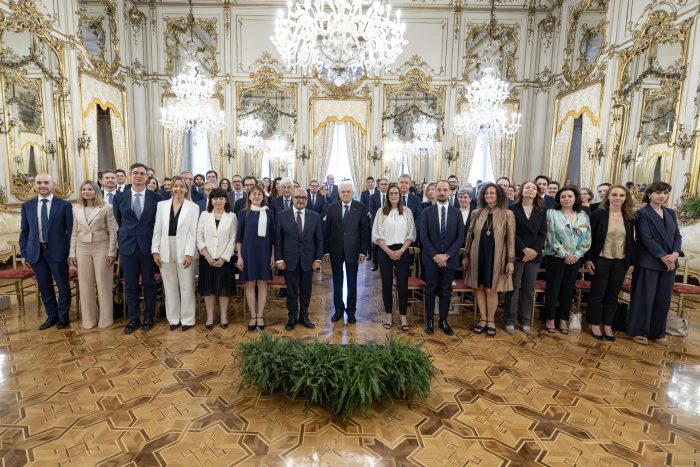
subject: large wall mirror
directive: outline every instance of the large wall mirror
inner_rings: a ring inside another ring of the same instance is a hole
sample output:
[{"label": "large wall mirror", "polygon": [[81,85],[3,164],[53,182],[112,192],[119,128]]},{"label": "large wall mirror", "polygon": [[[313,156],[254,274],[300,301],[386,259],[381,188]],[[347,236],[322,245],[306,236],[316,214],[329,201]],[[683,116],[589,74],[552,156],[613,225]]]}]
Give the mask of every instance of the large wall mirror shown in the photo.
[{"label": "large wall mirror", "polygon": [[[416,181],[437,179],[441,175],[442,145],[444,130],[444,112],[445,86],[431,86],[431,78],[416,68],[400,78],[399,86],[385,85],[383,124],[383,171],[385,176],[391,180],[395,180],[403,173],[408,173]],[[429,136],[434,142],[431,149],[425,149],[415,144],[420,135],[416,134],[416,130],[420,124],[428,124],[433,130]]]},{"label": "large wall mirror", "polygon": [[689,21],[674,25],[675,14],[662,11],[654,11],[649,16],[645,25],[633,35],[633,45],[620,53],[619,85],[616,94],[616,111],[622,116],[612,129],[616,163],[615,172],[619,181],[632,180],[639,184],[650,183],[656,180],[671,181],[674,177],[673,136],[677,129],[680,93],[686,73]]},{"label": "large wall mirror", "polygon": [[88,56],[88,64],[83,65],[101,78],[108,79],[117,71],[120,65],[119,38],[117,28],[116,9],[115,0],[79,0],[78,4],[79,28],[79,36]]},{"label": "large wall mirror", "polygon": [[192,52],[196,52],[197,60],[200,66],[209,77],[214,77],[219,71],[217,56],[218,35],[216,18],[206,19],[194,17],[191,8],[189,14],[183,18],[167,18],[165,34],[166,58],[165,68],[167,76],[174,76],[181,72],[186,57]]},{"label": "large wall mirror", "polygon": [[282,75],[269,66],[263,66],[257,72],[251,73],[251,83],[237,83],[237,124],[239,133],[237,150],[241,173],[250,174],[260,177],[294,177],[295,169],[295,157],[297,134],[297,91],[296,84],[282,84]]},{"label": "large wall mirror", "polygon": [[608,0],[583,0],[574,6],[570,13],[564,55],[563,75],[569,84],[569,89],[581,87],[585,83],[598,79],[600,74],[604,70],[603,63],[603,52],[606,46],[606,36]]},{"label": "large wall mirror", "polygon": [[516,81],[516,62],[519,39],[519,29],[517,25],[510,25],[498,23],[486,24],[481,24],[468,24],[465,42],[465,59],[463,75],[463,79],[468,82],[475,80],[481,65],[481,58],[487,53],[492,53],[495,45],[500,56],[498,61],[500,76],[510,82]]},{"label": "large wall mirror", "polygon": [[65,75],[64,51],[61,43],[54,40],[50,35],[51,23],[38,12],[33,2],[10,3],[11,13],[6,16],[0,15],[0,87],[2,95],[2,115],[7,146],[7,159],[10,182],[10,194],[20,201],[34,197],[33,184],[34,175],[45,171],[54,177],[56,195],[67,199],[72,193],[70,145],[67,128],[67,93]]}]

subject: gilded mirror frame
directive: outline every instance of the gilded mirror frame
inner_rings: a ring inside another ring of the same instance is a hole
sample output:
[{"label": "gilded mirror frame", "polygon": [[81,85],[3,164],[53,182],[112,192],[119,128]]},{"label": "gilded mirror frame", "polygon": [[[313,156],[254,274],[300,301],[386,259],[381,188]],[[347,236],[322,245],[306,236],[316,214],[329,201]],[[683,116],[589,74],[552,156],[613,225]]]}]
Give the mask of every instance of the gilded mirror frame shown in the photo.
[{"label": "gilded mirror frame", "polygon": [[[490,23],[481,23],[479,24],[468,24],[466,36],[464,42],[465,50],[469,50],[469,45],[476,37],[485,32],[493,34],[493,39],[499,46],[499,51],[503,51],[507,45],[514,45],[513,50],[504,52],[501,59],[505,64],[505,72],[503,77],[506,81],[513,82],[517,80],[516,60],[518,56],[519,42],[519,26],[515,24],[496,23],[493,27],[492,33],[488,30],[492,27]],[[463,80],[470,82],[477,78],[474,76],[470,76],[469,71],[471,67],[478,64],[478,51],[476,52],[468,52],[462,57],[464,61]]]},{"label": "gilded mirror frame", "polygon": [[174,69],[175,59],[177,55],[177,44],[181,43],[181,38],[191,33],[189,30],[195,26],[199,26],[208,34],[212,41],[214,47],[204,50],[197,48],[198,56],[203,58],[210,67],[206,70],[211,73],[211,78],[213,78],[219,73],[220,69],[218,59],[218,33],[217,18],[195,18],[191,11],[186,17],[174,18],[166,18],[164,36],[166,56],[165,67],[166,74],[171,77],[174,73]]},{"label": "gilded mirror frame", "polygon": [[[78,10],[78,36],[87,54],[86,57],[79,56],[81,63],[81,68],[88,70],[103,81],[113,81],[115,73],[119,70],[121,63],[116,15],[116,6],[114,0],[96,0],[93,2],[104,6],[104,16],[91,16],[82,6]],[[99,54],[95,55],[90,54],[85,43],[83,42],[82,31],[83,24],[99,29],[103,34],[105,43],[100,48],[101,50]],[[106,56],[107,46],[107,41],[109,41],[111,56],[109,61]],[[104,31],[104,20],[106,19],[109,26],[109,32]],[[92,65],[91,70],[86,64]]]},{"label": "gilded mirror frame", "polygon": [[[437,169],[434,173],[439,177],[442,173],[442,168],[444,141],[445,107],[446,85],[432,85],[432,78],[415,67],[399,77],[399,85],[385,84],[384,88],[382,122],[382,151],[386,151],[387,129],[387,120],[393,120],[397,117],[397,113],[388,114],[391,98],[402,93],[413,95],[413,104],[399,113],[404,113],[411,110],[434,120],[438,123],[438,129],[439,147],[435,156],[435,164]],[[415,104],[418,94],[425,94],[436,98],[438,109],[434,115],[426,112]],[[418,174],[423,174],[423,157],[419,157]],[[384,157],[382,157],[381,171],[383,175],[385,169]],[[417,176],[411,177],[418,180]]]},{"label": "gilded mirror frame", "polygon": [[[608,22],[606,18],[609,0],[583,0],[571,10],[568,24],[562,71],[563,76],[568,83],[568,90],[575,90],[585,87],[590,82],[600,80],[600,75],[604,72],[605,66],[603,58],[603,51],[607,45],[606,29]],[[579,54],[579,63],[573,64],[575,48],[581,49],[587,36],[591,35],[595,32],[599,33],[602,37],[599,54],[595,61],[583,63]],[[581,42],[576,43],[576,38],[579,27],[579,22],[583,14],[590,11],[602,11],[602,18],[597,25],[584,31]]]},{"label": "gilded mirror frame", "polygon": [[[672,89],[677,89],[673,133],[676,132],[682,98],[681,90],[687,74],[687,60],[689,44],[689,33],[692,22],[692,18],[675,25],[676,13],[671,13],[661,10],[657,10],[650,13],[645,24],[638,30],[633,32],[633,44],[619,53],[618,86],[614,95],[614,108],[624,108],[623,114],[622,133],[611,135],[612,156],[609,161],[608,173],[613,173],[617,182],[622,175],[622,158],[629,137],[631,100],[633,93],[643,87],[644,80],[649,77],[657,78],[660,82],[659,92],[668,92]],[[681,52],[678,58],[678,72],[669,72],[652,68],[647,68],[636,78],[632,78],[630,68],[636,58],[656,45],[678,43],[681,47]],[[639,148],[639,134],[635,134],[635,155]],[[671,169],[672,178],[676,167],[676,161],[674,157]],[[641,122],[644,111],[640,111],[637,124]]]},{"label": "gilded mirror frame", "polygon": [[[298,119],[297,83],[282,83],[283,74],[266,64],[256,71],[250,73],[250,82],[236,82],[236,136],[237,172],[240,173],[242,152],[239,143],[238,130],[238,123],[242,117],[252,114],[264,109],[275,113],[279,116],[286,116],[293,119],[292,143],[295,153],[298,146],[298,134],[299,130]],[[293,106],[293,112],[290,113],[276,107],[270,101],[268,94],[277,95],[279,92],[289,98]],[[261,92],[265,95],[264,101],[251,109],[243,111],[244,101],[248,93]],[[297,165],[295,161],[295,175],[297,172]],[[261,154],[255,157],[262,157]],[[253,174],[258,178],[258,174]]]},{"label": "gilded mirror frame", "polygon": [[[9,76],[27,83],[21,71],[23,64],[32,63],[42,70],[43,74],[41,81],[50,80],[54,83],[56,88],[51,96],[53,115],[47,116],[44,107],[45,97],[43,92],[39,92],[42,105],[42,130],[43,144],[47,145],[46,124],[49,118],[53,119],[55,131],[55,142],[58,174],[52,174],[55,183],[54,192],[57,197],[68,199],[74,191],[73,182],[71,138],[70,122],[68,118],[68,90],[65,67],[65,43],[54,39],[52,35],[53,21],[45,18],[38,10],[35,2],[27,0],[10,3],[10,14],[0,13],[0,50],[2,46],[2,36],[6,30],[19,33],[27,32],[33,35],[55,53],[59,75],[54,75],[51,70],[45,69],[40,56],[28,56],[21,64],[0,58],[0,96],[2,100],[4,126],[7,154],[13,154],[13,141],[10,131],[10,124],[5,93],[6,81]],[[10,186],[9,194],[18,200],[25,201],[36,196],[32,182],[23,174],[17,174],[13,163],[14,157],[7,157]],[[42,170],[48,171],[48,154],[42,149]]]}]

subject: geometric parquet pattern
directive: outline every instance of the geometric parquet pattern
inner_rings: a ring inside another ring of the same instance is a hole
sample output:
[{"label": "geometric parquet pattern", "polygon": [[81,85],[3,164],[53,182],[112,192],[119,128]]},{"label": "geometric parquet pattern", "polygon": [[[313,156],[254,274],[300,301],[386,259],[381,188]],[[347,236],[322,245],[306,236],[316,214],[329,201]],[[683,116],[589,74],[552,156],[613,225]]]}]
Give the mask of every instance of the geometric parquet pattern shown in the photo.
[{"label": "geometric parquet pattern", "polygon": [[[670,344],[641,346],[620,335],[616,343],[598,342],[585,333],[551,335],[540,329],[530,338],[521,333],[509,337],[500,326],[496,339],[471,333],[472,312],[449,317],[456,334],[450,338],[437,329],[433,337],[423,334],[420,304],[408,312],[412,327],[406,338],[425,344],[439,371],[429,398],[418,402],[396,401],[388,407],[375,406],[368,416],[360,412],[347,422],[332,417],[324,407],[313,406],[305,417],[303,401],[290,401],[282,396],[262,397],[250,390],[238,392],[237,344],[250,338],[241,301],[231,304],[228,330],[205,331],[201,318],[192,330],[170,332],[164,319],[158,321],[153,331],[123,335],[123,321],[106,330],[83,330],[74,315],[70,329],[38,331],[37,326],[45,317],[38,317],[31,298],[26,315],[18,316],[17,306],[0,313],[0,456],[4,465],[188,465],[310,465],[537,466],[700,465],[700,341],[696,325],[687,339],[670,337]],[[379,324],[383,313],[378,275],[363,267],[360,276],[357,325],[331,324],[332,287],[327,270],[314,284],[311,318],[318,326],[311,331],[299,326],[291,334],[283,330],[286,316],[283,302],[275,302],[265,321],[270,333],[335,342],[384,342],[388,332]],[[395,326],[390,333],[402,334]]]}]

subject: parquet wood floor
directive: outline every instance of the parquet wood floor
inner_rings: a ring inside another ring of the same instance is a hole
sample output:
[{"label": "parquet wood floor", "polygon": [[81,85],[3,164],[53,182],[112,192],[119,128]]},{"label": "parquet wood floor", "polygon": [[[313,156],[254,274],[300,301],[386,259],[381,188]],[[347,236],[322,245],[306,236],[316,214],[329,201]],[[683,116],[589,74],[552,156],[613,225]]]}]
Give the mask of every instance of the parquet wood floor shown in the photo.
[{"label": "parquet wood floor", "polygon": [[[152,332],[123,335],[123,322],[105,330],[83,330],[76,320],[69,329],[37,331],[41,319],[31,305],[25,316],[18,316],[17,306],[0,313],[0,454],[4,465],[315,465],[410,465],[443,466],[551,465],[555,466],[694,465],[700,464],[700,340],[695,326],[688,339],[670,338],[670,344],[641,346],[622,336],[614,343],[598,342],[585,333],[508,335],[500,327],[496,339],[471,333],[472,312],[449,318],[457,334],[449,338],[437,329],[433,336],[424,335],[419,305],[409,313],[413,327],[406,337],[425,346],[439,370],[427,401],[397,401],[387,407],[375,406],[368,415],[359,413],[346,422],[331,417],[325,407],[313,407],[305,417],[302,403],[279,396],[262,397],[249,390],[238,392],[238,365],[234,356],[237,344],[256,335],[247,331],[240,301],[231,307],[229,329],[206,332],[201,321],[194,330],[169,332],[166,321],[160,320]],[[378,274],[361,267],[358,324],[331,323],[332,291],[328,271],[314,285],[311,319],[318,324],[314,331],[298,327],[291,333],[284,331],[286,313],[282,302],[275,302],[265,321],[270,332],[305,339],[319,339],[335,342],[385,342],[388,333],[380,324],[382,313]],[[395,326],[391,334],[402,334]]]}]

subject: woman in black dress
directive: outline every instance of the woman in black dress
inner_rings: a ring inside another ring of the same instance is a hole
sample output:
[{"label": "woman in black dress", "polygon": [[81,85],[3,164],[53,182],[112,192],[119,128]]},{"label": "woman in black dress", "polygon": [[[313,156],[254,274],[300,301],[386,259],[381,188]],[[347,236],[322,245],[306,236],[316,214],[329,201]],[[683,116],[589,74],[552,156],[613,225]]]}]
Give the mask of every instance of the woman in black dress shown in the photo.
[{"label": "woman in black dress", "polygon": [[219,302],[221,315],[220,324],[221,328],[226,329],[228,325],[227,316],[229,297],[235,294],[235,282],[231,260],[233,253],[237,227],[235,216],[231,211],[227,194],[222,188],[216,188],[210,193],[208,207],[200,216],[197,231],[197,243],[201,256],[199,264],[199,291],[205,302],[207,317],[205,328],[210,331],[213,327],[213,315],[217,296]]}]

